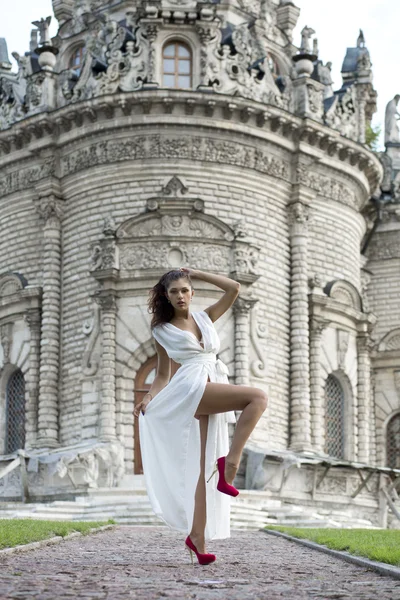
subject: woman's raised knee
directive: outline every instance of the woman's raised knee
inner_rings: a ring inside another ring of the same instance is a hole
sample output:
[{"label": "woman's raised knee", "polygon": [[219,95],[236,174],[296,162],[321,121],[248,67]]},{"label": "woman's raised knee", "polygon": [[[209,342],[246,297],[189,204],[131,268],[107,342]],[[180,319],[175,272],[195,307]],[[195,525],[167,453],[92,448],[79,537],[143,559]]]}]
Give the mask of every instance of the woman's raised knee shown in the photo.
[{"label": "woman's raised knee", "polygon": [[268,403],[268,399],[267,394],[262,390],[257,388],[254,390],[255,394],[253,399],[253,403],[254,401],[263,413],[267,407]]}]

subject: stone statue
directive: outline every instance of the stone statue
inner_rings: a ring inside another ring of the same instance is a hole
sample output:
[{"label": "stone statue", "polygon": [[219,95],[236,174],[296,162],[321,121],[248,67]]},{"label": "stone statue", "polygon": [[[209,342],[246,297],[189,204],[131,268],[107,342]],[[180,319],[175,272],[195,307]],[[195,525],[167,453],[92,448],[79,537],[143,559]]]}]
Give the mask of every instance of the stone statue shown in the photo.
[{"label": "stone statue", "polygon": [[397,120],[400,119],[400,115],[397,109],[397,106],[400,99],[400,95],[396,95],[387,105],[385,115],[385,144],[390,143],[400,143],[400,134],[399,129],[397,124]]},{"label": "stone statue", "polygon": [[320,63],[319,61],[317,69],[319,80],[325,86],[324,93],[324,99],[332,97],[334,93],[333,92],[332,66],[332,62],[328,62],[324,65],[321,61]]},{"label": "stone statue", "polygon": [[314,29],[310,28],[307,26],[305,26],[302,31],[301,34],[301,45],[300,49],[301,53],[307,54],[311,54],[312,52],[310,44],[310,37],[316,33]]},{"label": "stone statue", "polygon": [[51,40],[50,39],[49,27],[51,22],[51,16],[50,16],[45,19],[41,18],[40,21],[35,21],[31,23],[38,28],[40,35],[40,45],[46,45],[50,44]]}]

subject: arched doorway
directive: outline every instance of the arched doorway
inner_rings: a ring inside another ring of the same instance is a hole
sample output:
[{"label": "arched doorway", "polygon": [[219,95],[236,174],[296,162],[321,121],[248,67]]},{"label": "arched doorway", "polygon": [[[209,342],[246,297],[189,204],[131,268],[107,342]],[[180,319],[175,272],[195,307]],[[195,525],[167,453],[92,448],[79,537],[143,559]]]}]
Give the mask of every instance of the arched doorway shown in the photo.
[{"label": "arched doorway", "polygon": [[[146,393],[150,388],[156,374],[157,356],[155,355],[145,362],[138,371],[134,383],[134,405],[136,406],[143,398]],[[142,460],[140,448],[139,427],[138,418],[134,417],[134,474],[142,474],[143,472]],[[171,360],[171,377],[175,374],[180,365]]]}]

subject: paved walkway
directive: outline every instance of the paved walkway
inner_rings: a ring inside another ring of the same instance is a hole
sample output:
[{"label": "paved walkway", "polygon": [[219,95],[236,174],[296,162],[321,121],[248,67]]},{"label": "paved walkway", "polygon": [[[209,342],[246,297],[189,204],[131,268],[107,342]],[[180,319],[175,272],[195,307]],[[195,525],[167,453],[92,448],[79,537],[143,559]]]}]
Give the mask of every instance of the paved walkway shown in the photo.
[{"label": "paved walkway", "polygon": [[23,553],[18,553],[0,558],[0,599],[69,600],[73,598],[89,600],[116,600],[129,599],[152,600],[164,598],[206,600],[296,600],[311,599],[400,600],[400,582],[329,557],[324,554],[260,532],[234,532],[231,539],[209,543],[209,550],[218,554],[216,563],[205,567],[191,566],[189,554],[184,551],[182,537],[164,528],[120,527],[112,530],[73,539],[51,546]]}]

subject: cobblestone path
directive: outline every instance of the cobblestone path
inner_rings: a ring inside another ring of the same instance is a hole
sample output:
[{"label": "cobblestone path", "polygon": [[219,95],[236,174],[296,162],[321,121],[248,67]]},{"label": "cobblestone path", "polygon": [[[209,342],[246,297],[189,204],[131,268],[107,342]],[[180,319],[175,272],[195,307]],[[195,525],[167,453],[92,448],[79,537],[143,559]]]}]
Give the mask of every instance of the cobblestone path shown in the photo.
[{"label": "cobblestone path", "polygon": [[0,557],[0,599],[62,600],[71,598],[109,600],[135,599],[152,600],[162,598],[208,600],[273,600],[334,599],[351,598],[355,600],[400,600],[400,581],[383,576],[282,539],[269,536],[261,532],[234,532],[231,539],[209,543],[208,550],[217,553],[217,562],[206,567],[191,566],[189,555],[183,548],[183,537],[164,528],[120,527],[116,529],[73,539],[36,550]]}]

